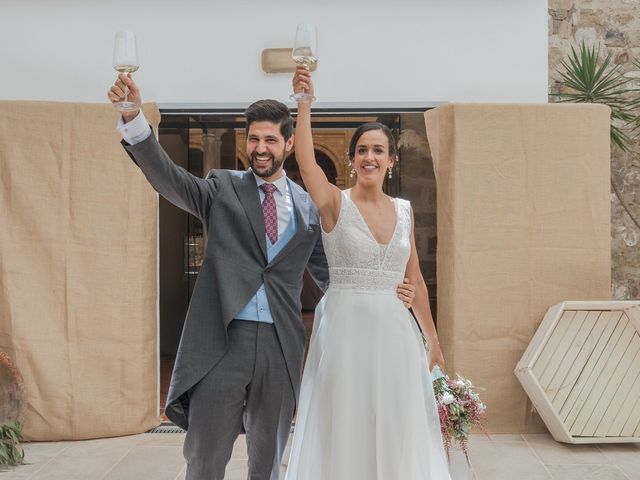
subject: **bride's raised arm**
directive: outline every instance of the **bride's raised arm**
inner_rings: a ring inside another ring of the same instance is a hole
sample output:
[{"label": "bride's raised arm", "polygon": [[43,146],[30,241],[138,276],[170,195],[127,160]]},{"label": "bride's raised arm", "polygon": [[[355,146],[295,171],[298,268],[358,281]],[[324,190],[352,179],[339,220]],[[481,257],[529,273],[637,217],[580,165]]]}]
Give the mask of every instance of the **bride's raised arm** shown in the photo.
[{"label": "bride's raised arm", "polygon": [[[329,182],[322,168],[316,163],[311,126],[311,102],[299,101],[294,141],[295,155],[302,178],[309,194],[320,212],[322,225],[325,231],[332,231],[337,221],[341,203],[341,193],[339,188]],[[303,91],[313,96],[313,85],[309,69],[304,65],[298,65],[293,81],[294,92]]]}]

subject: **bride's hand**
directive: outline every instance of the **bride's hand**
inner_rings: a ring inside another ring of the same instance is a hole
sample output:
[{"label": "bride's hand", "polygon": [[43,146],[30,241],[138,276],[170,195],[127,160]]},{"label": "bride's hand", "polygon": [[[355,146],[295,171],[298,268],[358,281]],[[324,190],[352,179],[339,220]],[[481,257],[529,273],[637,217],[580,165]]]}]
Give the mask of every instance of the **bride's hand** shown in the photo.
[{"label": "bride's hand", "polygon": [[404,278],[403,283],[397,285],[396,293],[398,298],[402,301],[405,307],[409,309],[412,308],[415,297],[416,287],[412,284],[410,282],[408,278]]},{"label": "bride's hand", "polygon": [[442,351],[438,343],[432,344],[428,343],[427,345],[429,366],[429,371],[431,372],[436,364],[440,367],[440,369],[444,371],[444,359]]},{"label": "bride's hand", "polygon": [[303,92],[308,94],[312,97],[314,93],[313,83],[311,78],[311,74],[306,64],[299,64],[296,69],[293,79],[293,87],[294,93],[298,93]]}]

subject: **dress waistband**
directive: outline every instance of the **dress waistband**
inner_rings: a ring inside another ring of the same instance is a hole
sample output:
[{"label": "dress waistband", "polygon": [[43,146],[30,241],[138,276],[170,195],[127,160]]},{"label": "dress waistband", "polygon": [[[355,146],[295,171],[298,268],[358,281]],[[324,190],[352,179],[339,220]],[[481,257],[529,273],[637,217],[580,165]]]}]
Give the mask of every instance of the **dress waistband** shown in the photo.
[{"label": "dress waistband", "polygon": [[404,276],[404,272],[369,269],[347,268],[333,268],[329,267],[330,282],[330,286],[337,287],[342,290],[347,289],[368,292],[391,293],[395,294],[398,284],[402,283]]}]

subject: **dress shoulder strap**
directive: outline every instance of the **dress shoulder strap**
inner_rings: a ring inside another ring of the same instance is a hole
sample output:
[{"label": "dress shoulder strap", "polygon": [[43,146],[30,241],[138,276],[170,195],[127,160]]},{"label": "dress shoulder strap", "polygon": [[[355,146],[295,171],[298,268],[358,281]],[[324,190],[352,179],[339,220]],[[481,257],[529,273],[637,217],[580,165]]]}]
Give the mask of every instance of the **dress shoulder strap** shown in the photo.
[{"label": "dress shoulder strap", "polygon": [[411,205],[410,201],[400,198],[396,198],[397,211],[398,221],[400,224],[405,226],[406,230],[410,233],[411,229]]}]

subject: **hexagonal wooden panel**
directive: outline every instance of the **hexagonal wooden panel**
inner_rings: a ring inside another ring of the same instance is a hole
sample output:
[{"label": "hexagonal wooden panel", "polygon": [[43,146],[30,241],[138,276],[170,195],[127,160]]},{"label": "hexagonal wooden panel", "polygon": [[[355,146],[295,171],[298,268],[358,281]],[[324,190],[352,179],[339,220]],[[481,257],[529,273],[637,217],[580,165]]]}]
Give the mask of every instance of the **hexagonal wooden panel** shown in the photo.
[{"label": "hexagonal wooden panel", "polygon": [[514,372],[556,441],[569,443],[595,443],[640,442],[640,301],[579,302],[567,301],[550,307]]}]

